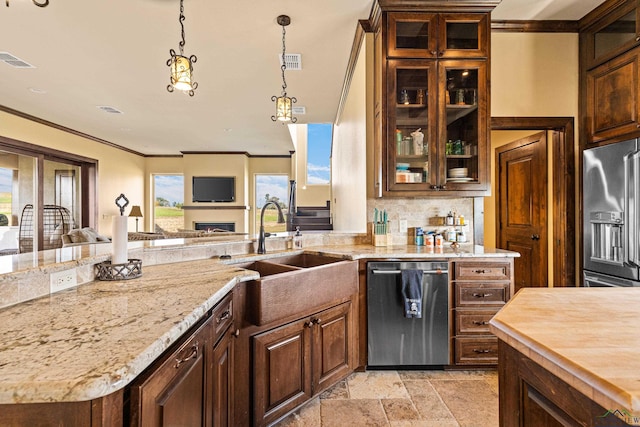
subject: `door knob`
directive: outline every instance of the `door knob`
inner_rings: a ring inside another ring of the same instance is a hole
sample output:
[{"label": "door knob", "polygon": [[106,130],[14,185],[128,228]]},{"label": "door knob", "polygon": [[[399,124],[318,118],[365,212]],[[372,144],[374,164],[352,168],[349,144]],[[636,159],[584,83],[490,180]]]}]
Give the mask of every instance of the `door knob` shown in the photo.
[{"label": "door knob", "polygon": [[536,234],[533,234],[531,237],[532,240],[540,240],[540,236]]}]

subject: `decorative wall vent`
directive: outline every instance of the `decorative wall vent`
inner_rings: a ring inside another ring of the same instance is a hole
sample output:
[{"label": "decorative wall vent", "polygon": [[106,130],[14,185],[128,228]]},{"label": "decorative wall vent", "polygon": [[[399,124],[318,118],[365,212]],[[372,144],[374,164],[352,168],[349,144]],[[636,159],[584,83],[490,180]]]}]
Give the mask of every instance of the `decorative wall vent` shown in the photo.
[{"label": "decorative wall vent", "polygon": [[293,114],[298,115],[302,115],[306,114],[306,107],[304,106],[293,106],[292,109]]}]

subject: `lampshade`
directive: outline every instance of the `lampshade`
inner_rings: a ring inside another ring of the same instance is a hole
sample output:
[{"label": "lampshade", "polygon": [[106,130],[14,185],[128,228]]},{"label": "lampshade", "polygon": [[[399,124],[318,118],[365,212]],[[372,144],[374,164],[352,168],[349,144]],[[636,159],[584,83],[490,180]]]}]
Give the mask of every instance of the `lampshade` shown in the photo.
[{"label": "lampshade", "polygon": [[276,104],[276,116],[277,120],[287,122],[292,120],[292,98],[285,96],[277,97]]},{"label": "lampshade", "polygon": [[140,206],[135,205],[133,206],[132,207],[129,216],[132,217],[143,217]]},{"label": "lampshade", "polygon": [[187,92],[193,90],[192,77],[193,68],[189,58],[180,55],[176,55],[171,58],[170,70],[171,68],[171,84],[175,89]]}]

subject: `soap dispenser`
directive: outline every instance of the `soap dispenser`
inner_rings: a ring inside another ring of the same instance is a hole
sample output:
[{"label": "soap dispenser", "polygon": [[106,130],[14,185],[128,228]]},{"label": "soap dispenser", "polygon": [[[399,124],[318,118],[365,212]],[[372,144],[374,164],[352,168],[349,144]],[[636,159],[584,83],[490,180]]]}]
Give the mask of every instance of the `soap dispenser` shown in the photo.
[{"label": "soap dispenser", "polygon": [[301,234],[299,226],[298,227],[297,225],[295,234],[293,237],[293,243],[294,249],[301,249],[302,247],[302,234]]}]

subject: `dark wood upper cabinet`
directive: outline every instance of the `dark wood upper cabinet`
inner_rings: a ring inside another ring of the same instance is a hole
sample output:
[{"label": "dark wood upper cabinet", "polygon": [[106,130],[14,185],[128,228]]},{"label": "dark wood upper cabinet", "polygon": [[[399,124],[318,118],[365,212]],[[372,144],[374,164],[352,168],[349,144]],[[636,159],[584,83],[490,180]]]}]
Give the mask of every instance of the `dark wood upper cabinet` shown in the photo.
[{"label": "dark wood upper cabinet", "polygon": [[581,118],[581,141],[584,148],[595,146],[639,136],[640,132],[640,18],[640,0],[620,0],[605,2],[581,20],[580,35],[580,62],[581,84],[580,100]]},{"label": "dark wood upper cabinet", "polygon": [[603,63],[640,44],[640,0],[626,0],[615,2],[607,1],[584,18],[581,22],[580,36],[582,55],[582,62],[585,69],[590,69]]}]

